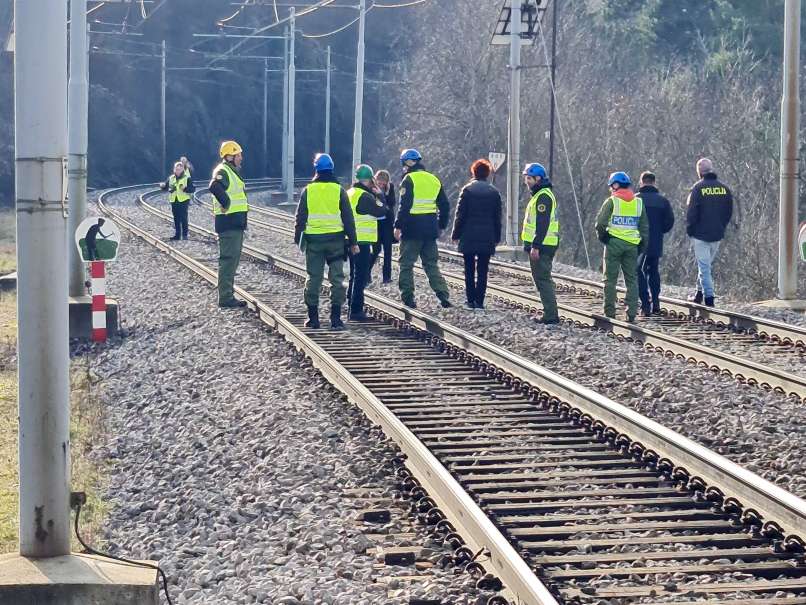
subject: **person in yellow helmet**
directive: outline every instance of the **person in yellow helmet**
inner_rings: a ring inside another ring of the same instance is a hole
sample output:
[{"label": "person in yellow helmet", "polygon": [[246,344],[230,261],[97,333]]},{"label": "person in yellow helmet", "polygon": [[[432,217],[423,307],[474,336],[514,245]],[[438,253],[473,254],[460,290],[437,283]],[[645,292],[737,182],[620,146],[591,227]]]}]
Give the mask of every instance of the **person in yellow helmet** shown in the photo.
[{"label": "person in yellow helmet", "polygon": [[214,195],[213,212],[215,219],[215,230],[218,235],[219,245],[218,298],[219,308],[237,308],[246,306],[245,302],[234,298],[234,281],[241,255],[245,230],[247,225],[248,204],[244,181],[240,173],[243,156],[242,147],[236,141],[226,141],[221,144],[219,154],[222,161],[213,171],[208,190]]}]

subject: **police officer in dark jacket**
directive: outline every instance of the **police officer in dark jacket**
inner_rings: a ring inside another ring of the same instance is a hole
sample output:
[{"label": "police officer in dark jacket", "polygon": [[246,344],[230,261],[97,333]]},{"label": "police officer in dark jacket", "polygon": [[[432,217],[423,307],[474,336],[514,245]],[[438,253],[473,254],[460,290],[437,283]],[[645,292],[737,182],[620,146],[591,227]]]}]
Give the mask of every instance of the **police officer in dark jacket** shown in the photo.
[{"label": "police officer in dark jacket", "polygon": [[486,180],[492,171],[492,167],[487,159],[478,159],[471,166],[472,180],[461,190],[457,206],[453,227],[452,237],[464,259],[465,279],[467,301],[466,308],[473,309],[483,309],[490,259],[501,239],[502,221],[502,203],[500,192]]},{"label": "police officer in dark jacket", "polygon": [[644,251],[638,257],[638,284],[642,316],[660,315],[660,304],[659,299],[661,287],[661,282],[659,270],[659,263],[663,253],[663,245],[664,235],[670,231],[674,224],[674,214],[669,200],[661,194],[655,185],[656,177],[652,172],[646,171],[640,175],[640,186],[638,196],[642,199],[649,223],[649,241]]},{"label": "police officer in dark jacket", "polygon": [[703,157],[696,163],[696,169],[700,179],[692,188],[687,201],[686,226],[687,234],[692,242],[698,270],[698,285],[696,293],[688,298],[699,305],[704,301],[706,306],[714,306],[714,289],[711,269],[727,226],[732,216],[733,206],[733,197],[729,188],[719,180],[714,170],[712,160]]}]

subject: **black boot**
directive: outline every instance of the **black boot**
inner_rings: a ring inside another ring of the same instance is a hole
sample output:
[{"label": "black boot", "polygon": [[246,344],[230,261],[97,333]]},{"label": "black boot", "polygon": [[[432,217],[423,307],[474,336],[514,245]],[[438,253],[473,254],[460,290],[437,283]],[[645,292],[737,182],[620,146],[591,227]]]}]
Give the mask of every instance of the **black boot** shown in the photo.
[{"label": "black boot", "polygon": [[649,305],[642,305],[641,310],[641,315],[645,317],[649,317],[651,314],[651,310]]},{"label": "black boot", "polygon": [[691,302],[698,304],[702,304],[703,300],[703,292],[699,290],[693,296],[689,296],[688,299]]},{"label": "black boot", "polygon": [[304,323],[305,327],[317,329],[320,328],[320,323],[318,313],[318,307],[314,306],[308,305],[308,320]]},{"label": "black boot", "polygon": [[340,317],[341,311],[341,305],[331,305],[331,328],[335,330],[346,330],[345,326]]},{"label": "black boot", "polygon": [[658,302],[654,302],[652,306],[651,313],[651,314],[655,316],[659,316],[662,314],[660,305]]},{"label": "black boot", "polygon": [[714,298],[715,297],[711,296],[709,297],[705,297],[705,306],[710,307],[714,307]]}]

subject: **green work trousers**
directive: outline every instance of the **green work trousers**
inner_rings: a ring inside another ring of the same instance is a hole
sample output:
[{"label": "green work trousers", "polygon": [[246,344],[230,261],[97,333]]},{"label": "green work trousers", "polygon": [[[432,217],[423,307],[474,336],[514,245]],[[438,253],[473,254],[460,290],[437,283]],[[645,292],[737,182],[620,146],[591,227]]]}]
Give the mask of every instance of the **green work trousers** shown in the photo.
[{"label": "green work trousers", "polygon": [[530,264],[533,280],[540,296],[544,312],[543,319],[552,321],[559,319],[555,290],[555,285],[552,278],[552,270],[553,260],[557,250],[556,246],[544,246],[537,261],[530,258]]},{"label": "green work trousers", "polygon": [[244,231],[240,229],[232,229],[218,234],[219,252],[218,289],[219,304],[231,301],[234,297],[234,283],[235,277],[241,256],[244,236]]},{"label": "green work trousers", "polygon": [[413,300],[415,289],[413,266],[419,257],[431,287],[440,300],[449,300],[449,294],[448,287],[440,272],[438,264],[438,249],[436,240],[413,240],[404,238],[400,244],[399,269],[399,289],[404,300]]},{"label": "green work trousers", "polygon": [[340,306],[345,303],[346,291],[344,283],[345,241],[343,232],[338,234],[317,237],[305,236],[305,247],[307,278],[304,291],[305,305],[318,307],[320,293],[324,276],[325,265],[328,265],[328,279],[330,283],[331,305]]},{"label": "green work trousers", "polygon": [[620,270],[623,274],[626,290],[627,314],[628,318],[635,318],[638,309],[637,262],[639,246],[611,236],[606,246],[605,253],[605,265],[604,312],[607,317],[616,318],[617,284]]}]

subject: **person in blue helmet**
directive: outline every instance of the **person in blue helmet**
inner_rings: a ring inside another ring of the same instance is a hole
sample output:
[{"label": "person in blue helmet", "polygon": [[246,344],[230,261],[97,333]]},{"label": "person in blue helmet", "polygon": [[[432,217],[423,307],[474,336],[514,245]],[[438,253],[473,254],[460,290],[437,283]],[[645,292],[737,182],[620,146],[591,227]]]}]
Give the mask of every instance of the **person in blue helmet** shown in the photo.
[{"label": "person in blue helmet", "polygon": [[605,246],[605,261],[604,314],[609,318],[614,319],[616,314],[617,284],[620,270],[623,275],[626,288],[627,322],[634,322],[638,311],[637,263],[639,252],[645,250],[649,237],[649,222],[642,200],[634,195],[630,178],[625,172],[619,171],[611,174],[608,181],[611,195],[603,204],[597,217],[596,226],[597,235]]},{"label": "person in blue helmet", "polygon": [[415,149],[407,149],[402,152],[400,159],[406,175],[400,185],[400,206],[394,227],[394,236],[400,243],[400,259],[399,287],[403,303],[410,308],[415,308],[413,267],[419,256],[430,285],[444,308],[451,307],[448,287],[439,270],[437,240],[441,231],[447,228],[450,216],[450,205],[441,182],[437,177],[426,170],[422,164],[422,155]]}]

